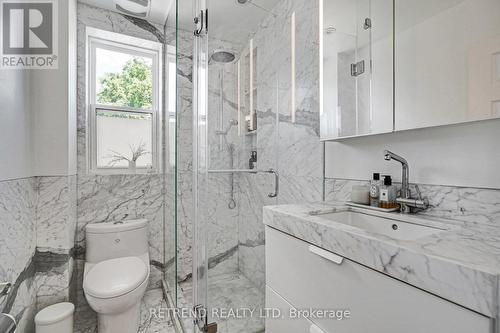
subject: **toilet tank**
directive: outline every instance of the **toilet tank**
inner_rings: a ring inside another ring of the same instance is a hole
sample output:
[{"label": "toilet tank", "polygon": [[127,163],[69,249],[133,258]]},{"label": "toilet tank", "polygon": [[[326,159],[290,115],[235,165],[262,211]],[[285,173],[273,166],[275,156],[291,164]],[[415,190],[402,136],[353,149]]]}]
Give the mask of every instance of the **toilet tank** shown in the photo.
[{"label": "toilet tank", "polygon": [[148,253],[148,222],[143,218],[138,220],[130,220],[115,222],[86,224],[86,261],[90,263],[95,263],[111,259],[123,257],[134,256],[138,257]]}]

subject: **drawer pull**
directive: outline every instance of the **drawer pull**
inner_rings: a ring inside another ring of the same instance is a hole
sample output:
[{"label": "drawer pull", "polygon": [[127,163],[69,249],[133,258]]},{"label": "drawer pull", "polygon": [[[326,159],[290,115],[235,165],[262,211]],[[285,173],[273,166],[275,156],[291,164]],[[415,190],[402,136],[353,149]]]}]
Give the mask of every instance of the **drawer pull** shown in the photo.
[{"label": "drawer pull", "polygon": [[335,254],[312,245],[309,246],[309,251],[315,254],[335,263],[339,265],[342,264],[344,258]]},{"label": "drawer pull", "polygon": [[324,331],[317,326],[313,324],[312,323],[309,329],[309,332],[312,333],[325,333],[325,331]]}]

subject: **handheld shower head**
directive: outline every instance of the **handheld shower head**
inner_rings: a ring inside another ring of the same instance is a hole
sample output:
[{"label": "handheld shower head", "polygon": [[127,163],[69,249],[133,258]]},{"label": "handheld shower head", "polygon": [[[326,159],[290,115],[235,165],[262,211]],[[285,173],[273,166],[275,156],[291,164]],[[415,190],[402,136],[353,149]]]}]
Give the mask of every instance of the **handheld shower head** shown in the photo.
[{"label": "handheld shower head", "polygon": [[389,151],[387,150],[385,150],[384,153],[384,158],[386,161],[390,161],[391,160],[391,156]]}]

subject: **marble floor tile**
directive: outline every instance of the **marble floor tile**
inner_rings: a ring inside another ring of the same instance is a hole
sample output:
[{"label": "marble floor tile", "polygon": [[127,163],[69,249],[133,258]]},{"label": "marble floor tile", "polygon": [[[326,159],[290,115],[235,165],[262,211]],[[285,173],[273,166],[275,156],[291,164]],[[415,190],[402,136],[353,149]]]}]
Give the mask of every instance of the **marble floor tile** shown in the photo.
[{"label": "marble floor tile", "polygon": [[[214,276],[209,278],[208,293],[208,305],[210,309],[218,308],[219,309],[229,309],[236,310],[246,308],[255,309],[254,315],[238,319],[234,318],[227,319],[215,318],[211,321],[216,321],[218,325],[218,333],[260,333],[265,332],[265,324],[264,319],[259,317],[259,310],[265,306],[265,297],[264,290],[260,290],[254,286],[251,282],[240,273],[233,273]],[[190,304],[192,301],[192,281],[181,283],[180,288],[184,297]]]},{"label": "marble floor tile", "polygon": [[[172,322],[169,318],[160,319],[150,315],[150,309],[155,308],[166,308],[167,305],[163,298],[163,293],[161,289],[155,289],[147,291],[141,302],[141,315],[138,333],[174,333],[176,332]],[[97,333],[96,315],[89,307],[84,306],[76,310],[75,319],[75,326],[74,333]]]}]

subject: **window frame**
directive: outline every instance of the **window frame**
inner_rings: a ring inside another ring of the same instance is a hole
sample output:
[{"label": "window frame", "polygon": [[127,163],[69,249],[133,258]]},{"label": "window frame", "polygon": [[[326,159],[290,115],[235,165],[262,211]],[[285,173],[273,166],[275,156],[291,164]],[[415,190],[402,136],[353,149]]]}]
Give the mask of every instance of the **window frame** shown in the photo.
[{"label": "window frame", "polygon": [[165,160],[165,168],[167,165],[171,168],[175,167],[177,160],[177,92],[177,61],[176,48],[171,45],[167,45],[165,55],[165,114],[165,147],[166,147],[165,152],[167,154]]},{"label": "window frame", "polygon": [[[162,82],[162,70],[163,44],[108,31],[87,27],[86,32],[86,66],[87,70],[86,77],[86,100],[87,120],[86,124],[87,142],[87,168],[91,174],[155,174],[161,172],[161,138]],[[152,124],[151,167],[137,167],[133,172],[126,167],[97,167],[97,114],[98,110],[104,110],[137,113],[151,114]],[[152,105],[150,109],[136,108],[121,106],[101,104],[97,104],[96,69],[96,48],[152,59]]]}]

